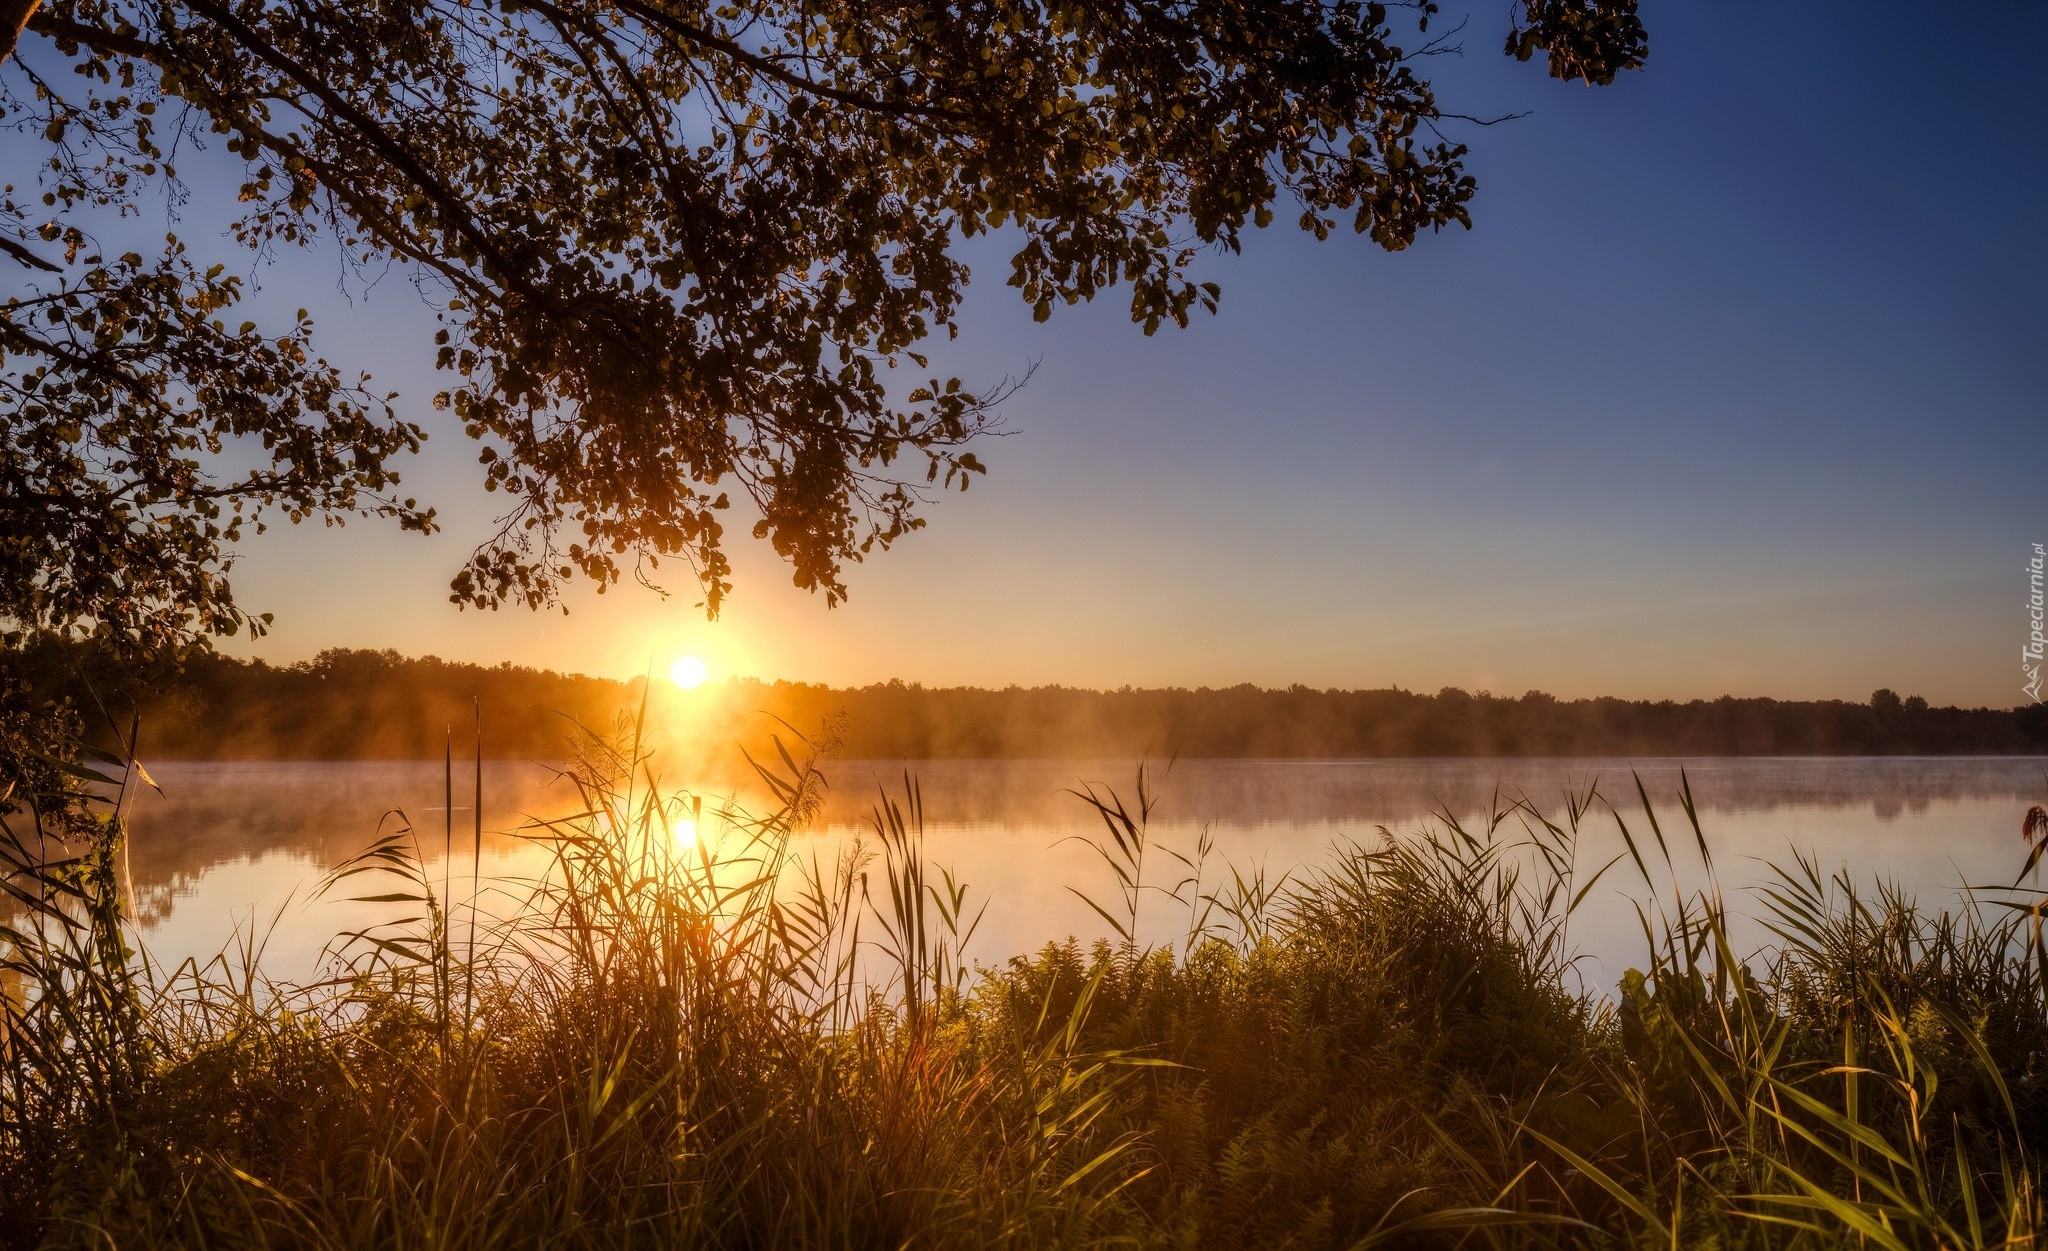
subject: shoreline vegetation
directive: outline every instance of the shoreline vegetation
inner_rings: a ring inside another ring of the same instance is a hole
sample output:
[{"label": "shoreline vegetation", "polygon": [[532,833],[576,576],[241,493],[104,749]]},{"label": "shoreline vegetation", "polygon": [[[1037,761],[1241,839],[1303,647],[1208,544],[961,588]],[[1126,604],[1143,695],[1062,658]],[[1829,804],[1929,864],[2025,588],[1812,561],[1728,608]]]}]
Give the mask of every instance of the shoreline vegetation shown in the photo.
[{"label": "shoreline vegetation", "polygon": [[[1999,709],[1940,707],[1883,689],[1865,703],[1734,698],[1688,701],[1560,700],[1537,691],[1510,698],[1449,688],[1431,695],[1403,690],[1223,689],[932,688],[896,682],[851,689],[736,678],[683,695],[657,679],[650,695],[668,721],[692,727],[668,745],[699,759],[728,754],[730,742],[776,724],[805,727],[835,719],[845,758],[1223,758],[1916,755],[2048,755],[2048,705]],[[70,701],[93,726],[95,703],[107,706],[121,725],[140,710],[149,759],[438,760],[449,728],[469,725],[481,705],[491,759],[559,759],[573,724],[614,727],[641,705],[643,684],[504,665],[490,667],[366,650],[329,650],[310,662],[280,666],[207,654],[144,670],[125,669],[76,646],[44,640],[8,653],[1,676],[46,701]]]},{"label": "shoreline vegetation", "polygon": [[[1979,1248],[2035,1246],[2044,1220],[2040,1160],[2048,1145],[2048,961],[2040,894],[2019,883],[1943,913],[1800,860],[1752,899],[1777,939],[1766,952],[1736,953],[1721,893],[1677,885],[1714,865],[1690,795],[1575,793],[1560,813],[1505,802],[1474,828],[1447,818],[1283,883],[1149,836],[1150,788],[1092,794],[1103,873],[1085,894],[1121,941],[1051,945],[988,968],[963,960],[983,896],[925,857],[916,783],[879,801],[864,845],[825,863],[797,837],[815,810],[820,779],[802,749],[771,755],[765,816],[667,791],[637,738],[597,740],[574,768],[583,811],[523,830],[552,860],[533,881],[449,883],[424,866],[423,832],[391,827],[325,879],[330,896],[377,901],[405,916],[336,941],[334,980],[302,988],[265,980],[258,934],[210,962],[152,967],[125,911],[120,807],[143,776],[129,753],[88,750],[53,793],[4,818],[6,1025],[0,1033],[0,1246],[940,1248],[1812,1247]],[[1642,903],[1643,949],[1616,993],[1589,993],[1575,978],[1570,923],[1596,883],[1626,880]],[[1580,831],[1618,825],[1627,850],[1605,865],[1580,862]],[[1154,947],[1130,939],[1157,916],[1186,917],[1183,937]],[[524,902],[502,922],[473,905],[507,891]]]}]

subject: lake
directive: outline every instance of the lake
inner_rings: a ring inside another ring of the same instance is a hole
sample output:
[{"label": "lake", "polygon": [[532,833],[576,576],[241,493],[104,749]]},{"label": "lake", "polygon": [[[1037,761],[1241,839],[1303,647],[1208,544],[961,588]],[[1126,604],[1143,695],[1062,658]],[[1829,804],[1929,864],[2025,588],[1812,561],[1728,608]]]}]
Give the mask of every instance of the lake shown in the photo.
[{"label": "lake", "polygon": [[[1639,776],[1675,846],[1672,876],[1688,890],[1706,883],[1677,799],[1682,776],[1689,781],[1721,886],[1736,900],[1796,852],[1867,885],[1881,878],[1899,883],[1930,904],[1952,902],[1962,885],[2010,885],[2025,857],[2019,823],[2028,805],[2048,801],[2048,761],[2010,758],[1757,758],[1629,761],[1588,759],[1188,760],[1147,769],[1159,801],[1150,824],[1153,845],[1191,854],[1207,833],[1206,885],[1261,868],[1271,881],[1313,870],[1338,846],[1416,829],[1442,812],[1483,831],[1489,812],[1523,797],[1562,823],[1566,792],[1596,786],[1639,838],[1649,839],[1634,781]],[[132,800],[130,869],[149,953],[162,965],[211,955],[256,934],[270,974],[302,981],[319,973],[329,939],[363,923],[363,907],[314,897],[320,874],[405,818],[417,832],[432,871],[461,886],[471,874],[471,773],[456,765],[452,820],[439,763],[187,763],[154,766],[163,795],[146,792]],[[1114,885],[1086,840],[1102,823],[1069,789],[1091,784],[1135,804],[1135,766],[1125,761],[828,761],[828,802],[798,847],[830,863],[884,788],[900,797],[907,769],[923,792],[928,857],[953,869],[988,906],[971,952],[995,961],[1070,934],[1092,939],[1108,929],[1074,890],[1108,899]],[[505,834],[526,818],[572,811],[574,793],[539,764],[485,763],[481,879],[518,879],[540,863],[531,845]],[[1604,991],[1637,958],[1639,927],[1632,901],[1646,897],[1642,878],[1624,861],[1600,881],[1571,928],[1587,986]],[[1578,857],[1588,873],[1621,852],[1614,819],[1603,807],[1589,823]],[[1145,904],[1143,935],[1169,943],[1187,930],[1187,911],[1160,895]],[[1146,872],[1167,885],[1187,872],[1157,853]],[[705,787],[707,812],[735,789]],[[1742,939],[1760,947],[1767,936],[1752,925]]]}]

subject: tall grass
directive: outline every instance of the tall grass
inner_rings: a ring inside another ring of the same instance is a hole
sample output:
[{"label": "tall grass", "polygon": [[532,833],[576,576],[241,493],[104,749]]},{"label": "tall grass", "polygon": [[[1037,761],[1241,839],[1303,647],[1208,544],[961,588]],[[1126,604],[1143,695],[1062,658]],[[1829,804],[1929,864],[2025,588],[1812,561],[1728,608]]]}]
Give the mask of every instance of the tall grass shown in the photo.
[{"label": "tall grass", "polygon": [[[2048,1127],[2041,895],[2012,889],[1942,913],[1795,860],[1760,897],[1773,945],[1745,961],[1718,892],[1677,887],[1713,867],[1688,793],[1675,839],[1640,788],[1624,812],[1589,788],[1550,814],[1505,801],[1470,828],[1447,813],[1425,830],[1335,850],[1327,865],[1276,880],[1152,838],[1153,779],[1141,773],[1134,804],[1091,788],[1107,889],[1079,887],[1114,937],[1087,947],[1071,940],[988,967],[968,956],[983,901],[926,856],[917,783],[877,797],[870,832],[828,857],[804,831],[825,780],[799,740],[759,764],[766,814],[668,791],[631,733],[597,741],[565,775],[576,811],[519,830],[546,863],[527,880],[467,883],[429,871],[428,841],[456,842],[394,813],[369,847],[328,876],[329,895],[369,901],[399,918],[337,939],[333,980],[301,988],[266,982],[256,934],[209,963],[151,966],[123,913],[120,801],[141,770],[118,752],[75,765],[67,816],[34,808],[5,817],[0,876],[11,902],[0,950],[8,988],[0,1046],[0,1245],[355,1247],[1286,1247],[1467,1246],[1981,1247],[2031,1245],[2042,1223],[2039,1161]],[[1644,955],[1613,996],[1580,987],[1570,926],[1599,883],[1639,878]],[[1581,862],[1593,824],[1613,823],[1626,850],[1603,865]]]}]

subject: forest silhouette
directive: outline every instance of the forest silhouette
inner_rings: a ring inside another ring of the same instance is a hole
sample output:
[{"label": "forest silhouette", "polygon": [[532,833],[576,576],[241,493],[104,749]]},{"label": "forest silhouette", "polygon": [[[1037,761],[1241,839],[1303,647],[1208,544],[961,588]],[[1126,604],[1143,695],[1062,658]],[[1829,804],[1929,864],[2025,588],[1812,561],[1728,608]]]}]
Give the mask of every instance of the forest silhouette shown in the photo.
[{"label": "forest silhouette", "polygon": [[[1943,708],[1884,688],[1866,702],[1723,697],[1710,700],[1561,699],[1535,691],[1512,697],[1448,688],[1435,692],[1253,687],[1090,690],[1070,687],[931,687],[898,681],[848,688],[742,677],[682,697],[658,677],[647,701],[658,721],[688,720],[700,745],[715,747],[768,732],[812,734],[823,726],[848,758],[1211,758],[2048,754],[2048,708]],[[465,741],[480,714],[488,757],[561,759],[582,726],[601,731],[640,714],[643,684],[503,664],[491,667],[383,651],[332,649],[308,661],[283,666],[204,653],[145,671],[117,671],[54,641],[9,658],[21,677],[46,700],[69,700],[93,722],[101,705],[122,725],[139,713],[150,758],[348,760],[441,758],[450,730]]]}]

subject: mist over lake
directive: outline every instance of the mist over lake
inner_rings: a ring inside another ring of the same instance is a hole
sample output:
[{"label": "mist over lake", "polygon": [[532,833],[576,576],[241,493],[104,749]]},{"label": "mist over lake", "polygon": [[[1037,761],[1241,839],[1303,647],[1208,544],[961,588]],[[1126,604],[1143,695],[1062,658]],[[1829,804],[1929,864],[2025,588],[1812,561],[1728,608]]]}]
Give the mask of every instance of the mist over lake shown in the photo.
[{"label": "mist over lake", "polygon": [[[1866,884],[1892,880],[1931,904],[1954,900],[1961,885],[2010,885],[2027,848],[2017,834],[2023,812],[2048,793],[2048,759],[2019,757],[1882,758],[1183,760],[1146,764],[1148,786],[1158,797],[1148,826],[1159,848],[1153,868],[1168,885],[1188,872],[1167,851],[1192,855],[1205,834],[1213,844],[1209,874],[1260,868],[1276,879],[1323,863],[1335,848],[1417,830],[1447,812],[1470,830],[1484,830],[1491,812],[1508,812],[1498,836],[1512,840],[1520,828],[1519,799],[1560,821],[1570,792],[1600,794],[1647,841],[1637,778],[1676,845],[1687,886],[1701,886],[1678,796],[1689,784],[1724,887],[1735,893],[1769,878],[1764,865],[1805,854]],[[212,956],[238,925],[268,931],[273,973],[312,977],[324,945],[363,911],[309,897],[319,875],[406,818],[435,874],[460,883],[470,875],[472,765],[455,765],[453,822],[444,817],[443,766],[424,762],[165,762],[154,771],[164,790],[134,800],[131,872],[149,923],[144,932],[159,961]],[[883,793],[902,801],[907,779],[922,792],[928,853],[990,902],[974,953],[991,961],[1071,936],[1102,938],[1106,926],[1069,888],[1099,893],[1109,884],[1087,840],[1103,837],[1102,820],[1071,791],[1090,787],[1136,806],[1136,761],[826,760],[820,766],[830,788],[796,852],[830,859],[855,835],[872,835],[872,809]],[[551,766],[493,761],[484,764],[484,876],[519,877],[538,871],[539,861],[514,833],[523,821],[573,811],[578,797]],[[1617,871],[1575,922],[1594,986],[1609,989],[1638,934],[1631,901],[1644,891]],[[1622,851],[1610,820],[1590,820],[1580,854],[1588,873]],[[1146,919],[1148,939],[1171,943],[1187,912],[1155,903]],[[699,789],[710,809],[729,797],[759,804],[761,788],[725,781]],[[442,867],[451,828],[456,856]]]}]

